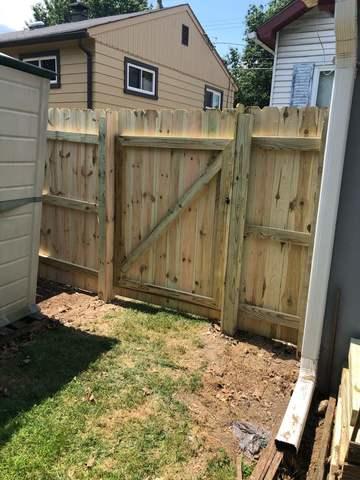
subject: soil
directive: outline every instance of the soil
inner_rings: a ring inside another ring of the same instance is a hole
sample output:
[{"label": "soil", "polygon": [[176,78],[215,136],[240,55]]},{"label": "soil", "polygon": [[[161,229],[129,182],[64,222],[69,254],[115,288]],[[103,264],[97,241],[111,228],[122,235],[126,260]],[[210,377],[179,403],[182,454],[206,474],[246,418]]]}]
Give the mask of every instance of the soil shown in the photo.
[{"label": "soil", "polygon": [[[234,339],[221,334],[218,324],[205,324],[202,336],[202,349],[196,349],[196,355],[185,355],[183,360],[188,366],[206,364],[202,380],[203,387],[194,393],[183,395],[181,399],[187,404],[193,418],[196,435],[201,437],[209,450],[217,451],[222,448],[235,460],[240,454],[238,443],[232,431],[232,422],[239,420],[248,422],[264,429],[270,434],[283,415],[297,378],[299,365],[296,356],[296,350],[292,346],[243,333]],[[84,331],[107,335],[107,323],[99,321],[109,312],[126,308],[126,302],[121,301],[106,305],[96,296],[49,282],[40,282],[38,292],[39,306],[44,317]],[[315,403],[311,429],[305,433],[304,446],[300,461],[291,459],[281,473],[279,478],[294,479],[306,478],[305,473],[309,467],[314,437],[321,437],[321,421],[318,417]],[[23,339],[16,339],[17,343]]]}]

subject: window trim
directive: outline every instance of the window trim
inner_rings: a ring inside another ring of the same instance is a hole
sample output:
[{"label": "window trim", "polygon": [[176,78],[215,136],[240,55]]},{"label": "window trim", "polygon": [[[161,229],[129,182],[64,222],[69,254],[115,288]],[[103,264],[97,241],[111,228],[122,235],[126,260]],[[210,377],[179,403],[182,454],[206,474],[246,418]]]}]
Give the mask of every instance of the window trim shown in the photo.
[{"label": "window trim", "polygon": [[25,62],[33,60],[37,60],[50,59],[55,58],[56,64],[56,73],[57,77],[56,81],[50,79],[50,88],[54,89],[57,88],[61,88],[61,84],[60,51],[58,50],[50,50],[52,51],[30,52],[19,55],[19,59]]},{"label": "window trim", "polygon": [[[190,29],[188,25],[184,24],[182,24],[181,39],[181,43],[182,45],[187,47],[189,46],[190,38]],[[184,41],[184,32],[187,31],[187,42]]]},{"label": "window trim", "polygon": [[207,91],[211,91],[213,93],[220,95],[220,110],[224,109],[223,108],[223,105],[224,91],[217,88],[209,85],[205,85],[204,94],[204,110],[214,110],[217,108],[206,106],[206,95]]},{"label": "window trim", "polygon": [[[124,61],[124,93],[154,100],[158,100],[158,79],[159,71],[158,67],[141,62],[125,56]],[[129,67],[132,66],[140,69],[143,71],[151,72],[154,76],[155,84],[152,92],[147,92],[144,90],[135,88],[128,85],[129,73]]]},{"label": "window trim", "polygon": [[325,65],[317,66],[315,65],[313,76],[313,81],[311,89],[311,97],[310,106],[316,106],[320,77],[320,73],[324,71],[330,71],[335,72],[335,67],[334,63],[329,65]]}]

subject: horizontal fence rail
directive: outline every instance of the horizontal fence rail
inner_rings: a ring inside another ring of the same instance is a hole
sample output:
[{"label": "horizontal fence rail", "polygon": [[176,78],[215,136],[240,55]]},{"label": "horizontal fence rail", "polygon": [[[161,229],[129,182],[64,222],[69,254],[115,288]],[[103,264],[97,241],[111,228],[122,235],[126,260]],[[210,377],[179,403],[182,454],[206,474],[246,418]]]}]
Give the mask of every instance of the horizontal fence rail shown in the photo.
[{"label": "horizontal fence rail", "polygon": [[43,201],[43,216],[41,232],[40,273],[47,278],[96,292],[107,301],[119,294],[220,320],[224,332],[231,334],[240,329],[301,345],[326,130],[327,111],[315,108],[268,108],[252,108],[243,113],[236,111],[102,111],[49,109],[48,146]]}]

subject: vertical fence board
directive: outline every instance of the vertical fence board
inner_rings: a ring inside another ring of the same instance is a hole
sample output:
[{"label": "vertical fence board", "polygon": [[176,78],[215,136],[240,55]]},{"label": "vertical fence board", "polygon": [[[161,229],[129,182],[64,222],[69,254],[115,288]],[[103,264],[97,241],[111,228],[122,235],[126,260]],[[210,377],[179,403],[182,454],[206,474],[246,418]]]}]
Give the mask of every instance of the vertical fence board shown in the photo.
[{"label": "vertical fence board", "polygon": [[233,178],[230,199],[231,204],[227,260],[225,279],[224,301],[222,311],[221,325],[222,329],[226,334],[233,335],[237,331],[239,298],[240,294],[240,284],[243,254],[243,244],[248,192],[248,182],[250,162],[252,129],[253,119],[251,115],[241,113],[238,117],[235,141]]},{"label": "vertical fence board", "polygon": [[99,125],[99,206],[98,210],[99,224],[99,260],[98,293],[100,297],[107,302],[113,298],[114,254],[115,188],[115,135],[118,120],[115,112],[106,111],[105,117],[100,118]]},{"label": "vertical fence board", "polygon": [[[41,235],[41,275],[60,282],[95,291],[107,301],[116,293],[216,319],[222,318],[223,329],[232,334],[237,328],[295,343],[300,347],[304,320],[325,137],[324,128],[327,112],[316,108],[252,108],[240,116],[238,142],[245,142],[243,135],[249,136],[250,116],[253,122],[253,136],[267,136],[265,148],[253,141],[248,160],[240,165],[234,139],[238,111],[141,111],[121,110],[117,112],[59,109],[49,109],[48,129],[59,132],[48,142],[48,158],[46,164]],[[183,211],[141,254],[127,272],[121,271],[121,265],[177,205],[178,200],[190,186],[194,184],[216,158],[221,159],[221,171],[203,186]],[[229,144],[219,158],[219,152],[192,148],[116,147],[116,137],[123,135],[212,139],[229,139]],[[318,151],[300,151],[301,140],[322,137],[322,149]],[[290,137],[299,149],[276,148],[276,137]],[[245,183],[247,164],[249,169],[246,195],[246,183],[238,189],[237,177]],[[243,170],[239,176],[233,170],[242,166]],[[75,133],[72,140],[66,137],[66,132]],[[78,134],[92,134],[88,139]],[[231,188],[234,196],[230,204]]]}]

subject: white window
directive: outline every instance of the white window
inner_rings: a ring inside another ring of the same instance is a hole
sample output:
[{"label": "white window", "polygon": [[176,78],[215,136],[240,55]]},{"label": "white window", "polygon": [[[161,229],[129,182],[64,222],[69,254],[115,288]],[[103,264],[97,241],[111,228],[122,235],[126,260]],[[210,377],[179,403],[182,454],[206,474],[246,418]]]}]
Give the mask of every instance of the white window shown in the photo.
[{"label": "white window", "polygon": [[321,107],[329,107],[331,102],[331,98],[335,72],[333,64],[328,66],[323,66],[315,67],[313,80],[312,91],[311,105]]},{"label": "white window", "polygon": [[51,87],[60,87],[59,62],[59,57],[58,53],[47,54],[45,53],[43,54],[39,54],[31,56],[22,56],[21,60],[29,64],[52,71],[54,74],[50,80]]},{"label": "white window", "polygon": [[205,98],[204,105],[205,109],[221,109],[222,107],[222,102],[223,92],[219,90],[217,90],[211,87],[206,86],[205,89]]},{"label": "white window", "polygon": [[137,61],[126,58],[125,61],[125,93],[156,98],[157,98],[158,68],[141,63]]}]

